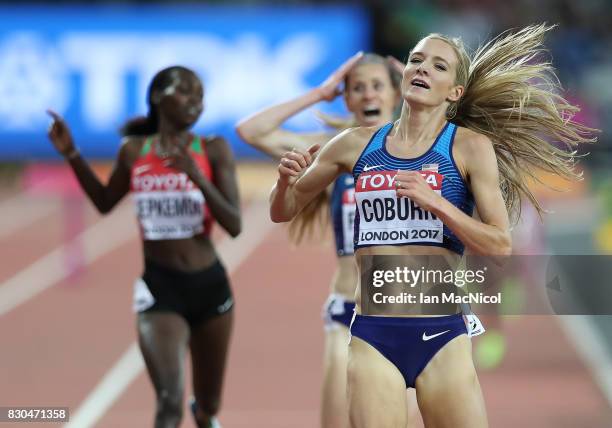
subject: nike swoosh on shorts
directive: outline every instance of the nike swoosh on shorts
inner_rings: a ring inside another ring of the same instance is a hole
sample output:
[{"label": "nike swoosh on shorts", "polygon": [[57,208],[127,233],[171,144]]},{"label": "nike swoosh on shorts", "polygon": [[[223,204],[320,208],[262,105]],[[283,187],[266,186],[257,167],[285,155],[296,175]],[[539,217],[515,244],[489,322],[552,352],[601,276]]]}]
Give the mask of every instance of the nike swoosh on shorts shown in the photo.
[{"label": "nike swoosh on shorts", "polygon": [[450,332],[450,330],[446,330],[446,331],[441,332],[431,335],[428,336],[425,331],[424,333],[423,331],[422,339],[423,341],[427,341],[444,334]]}]

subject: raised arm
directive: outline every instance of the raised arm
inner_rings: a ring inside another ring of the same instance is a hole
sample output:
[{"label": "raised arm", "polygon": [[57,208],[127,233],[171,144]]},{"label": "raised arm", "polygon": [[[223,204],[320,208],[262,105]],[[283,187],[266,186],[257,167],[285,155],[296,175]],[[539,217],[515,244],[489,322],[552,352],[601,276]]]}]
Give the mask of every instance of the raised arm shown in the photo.
[{"label": "raised arm", "polygon": [[349,59],[330,75],[321,85],[298,97],[286,102],[269,107],[242,120],[236,125],[236,131],[245,142],[259,150],[277,159],[281,158],[284,153],[293,149],[304,152],[311,146],[315,144],[324,145],[330,138],[329,133],[297,133],[288,131],[281,128],[282,124],[291,117],[309,107],[321,101],[333,101],[341,92],[339,87],[346,75],[363,54],[360,52]]},{"label": "raised arm", "polygon": [[116,162],[113,167],[109,182],[105,185],[98,178],[87,163],[81,156],[73,141],[69,127],[61,117],[53,111],[47,111],[54,120],[49,129],[48,136],[56,149],[69,163],[81,187],[99,212],[103,214],[110,212],[129,190],[130,178],[130,155],[136,142],[126,138],[121,146]]},{"label": "raised arm", "polygon": [[279,177],[271,192],[270,199],[270,217],[273,222],[288,222],[303,209],[316,195],[325,190],[330,183],[341,173],[349,170],[347,159],[350,155],[351,140],[354,139],[354,129],[349,129],[335,137],[326,145],[315,158],[314,154],[319,150],[319,145],[314,145],[304,152],[296,150],[285,153],[279,164]]}]

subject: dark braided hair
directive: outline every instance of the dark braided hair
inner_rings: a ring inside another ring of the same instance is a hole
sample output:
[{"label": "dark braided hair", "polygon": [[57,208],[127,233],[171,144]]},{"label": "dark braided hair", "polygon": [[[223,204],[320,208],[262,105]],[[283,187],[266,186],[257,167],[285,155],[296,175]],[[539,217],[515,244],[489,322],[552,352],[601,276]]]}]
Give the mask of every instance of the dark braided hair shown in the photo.
[{"label": "dark braided hair", "polygon": [[182,66],[171,66],[160,71],[154,76],[147,89],[147,96],[148,112],[146,116],[137,116],[127,121],[120,129],[121,136],[141,136],[154,134],[158,131],[159,125],[159,116],[156,104],[153,103],[152,96],[155,91],[164,91],[173,81],[173,73],[177,71],[195,74],[192,70]]}]

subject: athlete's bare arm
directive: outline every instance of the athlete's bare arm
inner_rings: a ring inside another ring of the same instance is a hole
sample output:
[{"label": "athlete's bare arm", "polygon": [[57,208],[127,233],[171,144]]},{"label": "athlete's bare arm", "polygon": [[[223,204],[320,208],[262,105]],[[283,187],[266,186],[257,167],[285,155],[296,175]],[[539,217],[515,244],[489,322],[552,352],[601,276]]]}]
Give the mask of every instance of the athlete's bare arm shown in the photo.
[{"label": "athlete's bare arm", "polygon": [[422,207],[436,215],[461,241],[472,253],[480,255],[509,255],[512,251],[508,215],[499,184],[499,176],[496,156],[491,142],[487,137],[462,128],[457,133],[453,150],[453,154],[460,170],[466,181],[474,197],[480,220],[470,217],[441,196],[433,192],[418,171],[399,171],[396,177],[398,196],[409,196]]},{"label": "athlete's bare arm", "polygon": [[483,135],[475,133],[466,129],[461,129],[462,132],[457,132],[457,138],[454,151],[455,157],[460,166],[474,197],[480,220],[466,215],[446,200],[434,211],[441,219],[473,253],[480,255],[510,255],[512,248],[508,215],[499,184],[499,172],[495,153],[490,139]]},{"label": "athlete's bare arm", "polygon": [[229,144],[224,138],[218,136],[206,139],[206,148],[213,173],[214,183],[206,178],[185,146],[179,146],[178,152],[169,158],[168,165],[187,174],[197,187],[201,190],[214,218],[233,238],[241,233],[241,224],[240,201],[238,187],[236,180],[235,163]]},{"label": "athlete's bare arm", "polygon": [[295,148],[300,151],[305,151],[314,144],[324,145],[330,138],[329,133],[297,133],[282,129],[281,125],[292,116],[323,99],[317,87],[309,92],[290,101],[273,106],[252,115],[238,123],[236,130],[240,137],[250,145],[276,159],[280,159],[284,153]]},{"label": "athlete's bare arm", "polygon": [[279,178],[270,195],[270,215],[273,222],[288,222],[303,209],[316,195],[325,190],[328,185],[339,175],[344,172],[350,172],[359,154],[373,131],[369,128],[353,128],[345,131],[332,139],[314,159],[314,155],[318,149],[318,146],[311,147],[307,153],[295,151],[285,153],[279,165]]},{"label": "athlete's bare arm", "polygon": [[313,144],[319,144],[322,148],[331,138],[330,133],[297,133],[288,131],[281,128],[282,124],[291,117],[316,103],[333,100],[342,93],[339,86],[353,67],[362,57],[364,53],[360,52],[347,60],[326,79],[323,83],[304,94],[286,102],[272,106],[254,114],[240,121],[235,128],[237,132],[243,140],[257,149],[277,159],[281,158],[285,152],[295,149],[305,153]]},{"label": "athlete's bare arm", "polygon": [[103,214],[110,212],[123,197],[129,192],[130,182],[130,167],[137,156],[143,140],[139,138],[124,138],[116,161],[113,167],[110,178],[107,184],[103,184],[92,170],[88,164],[80,155],[74,144],[69,127],[63,119],[55,112],[49,110],[49,114],[54,118],[48,133],[49,138],[60,154],[70,154],[67,159],[82,188],[99,212]]}]

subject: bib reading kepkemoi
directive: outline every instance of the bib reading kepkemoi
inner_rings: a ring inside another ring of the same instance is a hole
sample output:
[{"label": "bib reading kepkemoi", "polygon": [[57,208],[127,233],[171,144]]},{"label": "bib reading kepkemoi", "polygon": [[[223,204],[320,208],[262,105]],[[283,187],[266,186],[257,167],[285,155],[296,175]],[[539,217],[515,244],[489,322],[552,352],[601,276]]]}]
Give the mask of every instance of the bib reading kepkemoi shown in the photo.
[{"label": "bib reading kepkemoi", "polygon": [[[152,148],[155,139],[149,136],[144,144],[139,157],[131,168],[131,189],[143,240],[169,240],[190,238],[202,234],[206,235],[210,233],[212,222],[212,217],[201,190],[189,178],[186,173],[168,166],[168,159],[159,157]],[[189,148],[189,153],[192,157],[205,178],[212,181],[212,170],[205,151],[203,142],[199,137],[195,136]]]},{"label": "bib reading kepkemoi", "polygon": [[204,229],[204,197],[201,191],[197,189],[185,173],[168,173],[163,175],[149,174],[133,177],[132,184],[135,191],[133,195],[136,206],[137,216],[139,220],[143,236],[145,240],[179,239],[188,238],[202,233]]}]

